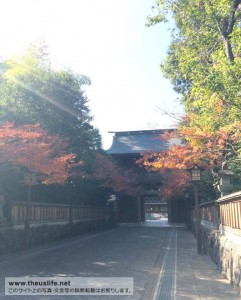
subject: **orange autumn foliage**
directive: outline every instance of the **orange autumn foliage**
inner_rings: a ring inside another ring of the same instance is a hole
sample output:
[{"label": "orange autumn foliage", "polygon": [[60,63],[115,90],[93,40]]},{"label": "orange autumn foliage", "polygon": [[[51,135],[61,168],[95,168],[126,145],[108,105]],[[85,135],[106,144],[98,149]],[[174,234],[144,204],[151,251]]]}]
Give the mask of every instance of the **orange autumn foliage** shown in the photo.
[{"label": "orange autumn foliage", "polygon": [[185,191],[189,184],[189,175],[187,171],[183,170],[174,170],[171,172],[165,172],[163,178],[162,183],[163,185],[161,189],[161,196],[164,198],[168,199],[173,197],[174,196],[182,195]]},{"label": "orange autumn foliage", "polygon": [[66,154],[67,141],[62,140],[58,135],[50,135],[38,125],[26,125],[17,127],[12,123],[5,123],[0,129],[0,165],[6,162],[10,162],[15,167],[27,169],[27,172],[37,174],[43,184],[64,184],[72,173],[73,168],[82,165],[84,162],[76,162],[76,154]]},{"label": "orange autumn foliage", "polygon": [[108,156],[98,153],[96,157],[95,170],[94,174],[94,178],[100,182],[100,185],[106,188],[110,188],[115,192],[121,192],[125,191],[127,194],[134,195],[138,192],[139,188],[136,184],[135,177],[131,172],[127,170],[123,170],[114,162]]},{"label": "orange autumn foliage", "polygon": [[[241,162],[241,122],[237,121],[227,125],[220,127],[215,130],[208,127],[198,125],[194,123],[193,118],[186,116],[183,121],[179,126],[177,130],[172,132],[168,131],[159,137],[168,144],[172,140],[175,138],[183,142],[180,144],[169,144],[166,150],[158,152],[151,152],[144,154],[138,163],[146,167],[147,171],[158,171],[164,174],[163,179],[164,180],[163,185],[162,192],[165,197],[169,197],[178,190],[183,190],[184,186],[188,186],[188,179],[186,170],[197,164],[205,170],[212,170],[214,173],[221,169],[225,169],[231,164],[236,164]],[[171,175],[167,175],[166,170],[171,170]]]},{"label": "orange autumn foliage", "polygon": [[139,162],[143,164],[147,167],[147,169],[163,171],[167,169],[187,169],[196,164],[205,169],[209,169],[217,167],[222,168],[225,164],[236,160],[240,160],[241,138],[241,122],[238,122],[222,127],[215,131],[208,129],[198,127],[190,127],[180,126],[178,130],[173,132],[166,132],[161,136],[162,140],[168,141],[173,138],[178,138],[183,141],[183,145],[173,145],[167,150],[160,152],[152,152],[145,154]]}]

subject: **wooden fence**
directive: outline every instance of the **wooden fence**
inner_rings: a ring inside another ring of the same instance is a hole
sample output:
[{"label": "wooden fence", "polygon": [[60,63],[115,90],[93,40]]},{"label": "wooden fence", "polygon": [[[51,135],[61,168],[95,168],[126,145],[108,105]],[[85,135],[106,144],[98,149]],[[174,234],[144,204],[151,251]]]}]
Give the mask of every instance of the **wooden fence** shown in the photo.
[{"label": "wooden fence", "polygon": [[235,229],[241,229],[241,192],[237,192],[223,197],[216,201],[219,204],[220,208],[220,219],[221,225],[229,227]]},{"label": "wooden fence", "polygon": [[10,210],[10,221],[13,225],[18,224],[24,223],[27,217],[28,212],[29,210],[29,221],[34,224],[49,223],[53,222],[58,223],[63,223],[83,221],[105,220],[106,216],[105,208],[101,207],[81,206],[73,205],[73,206],[62,204],[33,203],[31,203],[28,207],[26,203],[16,202],[12,202],[9,208]]},{"label": "wooden fence", "polygon": [[[204,203],[199,205],[200,211],[201,225],[205,227],[209,227],[213,229],[215,228],[219,229],[219,225],[232,229],[241,229],[241,191],[236,193],[230,194],[219,199],[215,201]],[[190,213],[191,219],[195,229],[195,221],[194,206]]]},{"label": "wooden fence", "polygon": [[210,201],[212,202],[207,202],[200,205],[200,212],[201,226],[211,229],[217,229],[219,228],[220,220],[220,216],[219,205],[215,202],[217,201]]},{"label": "wooden fence", "polygon": [[[201,225],[205,227],[210,227],[218,229],[219,225],[225,226],[231,229],[241,229],[241,191],[221,198],[215,201],[204,203],[200,205],[200,211]],[[190,213],[192,223],[195,229],[195,219],[194,206]]]}]

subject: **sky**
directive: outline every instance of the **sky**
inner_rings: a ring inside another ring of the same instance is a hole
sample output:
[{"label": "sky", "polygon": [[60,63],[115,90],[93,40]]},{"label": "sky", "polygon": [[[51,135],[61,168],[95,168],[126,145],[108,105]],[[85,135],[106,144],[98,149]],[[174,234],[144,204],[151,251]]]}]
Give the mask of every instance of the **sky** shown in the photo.
[{"label": "sky", "polygon": [[93,125],[99,129],[102,136],[104,149],[108,149],[111,145],[113,135],[107,131],[124,131],[168,128],[174,126],[174,121],[161,113],[159,108],[173,112],[183,111],[177,99],[178,95],[173,90],[170,82],[164,78],[160,70],[160,63],[165,59],[171,38],[168,29],[168,25],[161,24],[147,28],[145,24],[147,20],[147,16],[152,14],[152,8],[156,0],[33,0],[1,0],[0,23],[0,33],[1,39],[0,56],[4,58],[21,53],[29,44],[44,40],[48,47],[50,57],[55,66],[71,68],[74,72],[88,76],[91,81],[91,86],[85,87],[91,113],[94,117]]}]

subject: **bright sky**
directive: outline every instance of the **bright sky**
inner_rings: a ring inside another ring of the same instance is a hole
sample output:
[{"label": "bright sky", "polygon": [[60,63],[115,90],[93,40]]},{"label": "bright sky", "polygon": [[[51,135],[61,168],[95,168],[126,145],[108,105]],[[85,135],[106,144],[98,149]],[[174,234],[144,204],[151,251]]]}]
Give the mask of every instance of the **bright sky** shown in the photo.
[{"label": "bright sky", "polygon": [[173,120],[161,114],[157,107],[172,111],[180,111],[181,108],[176,100],[178,96],[174,92],[169,81],[163,78],[159,66],[161,62],[165,57],[170,39],[170,33],[164,24],[149,28],[145,28],[146,18],[152,12],[151,8],[156,0],[20,0],[1,0],[0,21],[0,33],[1,39],[0,56],[5,57],[19,52],[30,43],[44,39],[49,48],[51,59],[59,65],[70,67],[73,71],[90,77],[92,85],[86,88],[90,108],[95,119],[93,123],[99,129],[103,139],[103,145],[106,150],[111,146],[112,136],[108,131],[142,130],[160,128],[167,128],[173,125]]}]

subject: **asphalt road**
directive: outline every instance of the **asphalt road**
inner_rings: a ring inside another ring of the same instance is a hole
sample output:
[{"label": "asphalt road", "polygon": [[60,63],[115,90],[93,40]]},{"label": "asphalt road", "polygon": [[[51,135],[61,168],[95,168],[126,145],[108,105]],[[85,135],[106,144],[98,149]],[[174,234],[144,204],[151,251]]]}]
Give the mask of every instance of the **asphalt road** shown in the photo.
[{"label": "asphalt road", "polygon": [[[35,249],[25,253],[0,259],[1,292],[0,299],[49,299],[53,300],[58,299],[122,299],[152,299],[162,263],[166,252],[166,248],[170,238],[170,234],[174,229],[166,227],[166,228],[134,226],[125,226],[113,230],[77,238],[57,244],[51,246]],[[134,294],[131,296],[43,296],[7,296],[4,292],[4,281],[5,277],[25,277],[23,276],[46,277],[128,277],[133,277],[134,281]]]},{"label": "asphalt road", "polygon": [[[205,299],[212,300],[236,300],[240,299],[227,280],[221,277],[216,265],[205,255],[197,255],[196,241],[191,233],[187,231],[184,227],[170,226],[164,220],[159,221],[150,221],[145,224],[124,226],[112,230],[78,237],[50,245],[33,249],[19,254],[0,257],[0,300],[14,299],[27,300],[37,299],[44,300],[71,300],[76,299],[91,300],[115,300],[201,300]],[[53,277],[57,278],[76,277],[80,280],[84,277],[131,277],[134,281],[134,294],[129,296],[124,295],[78,296],[67,295],[21,296],[5,295],[5,277]]]}]

